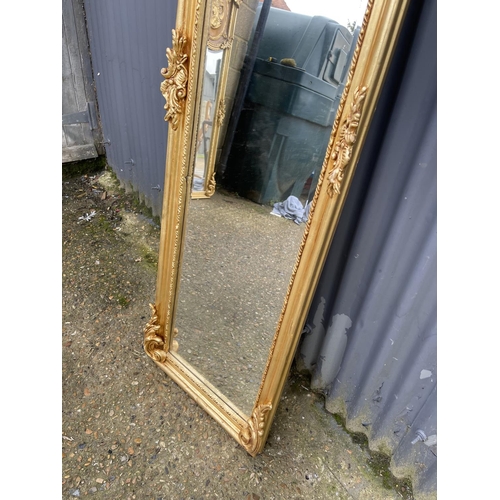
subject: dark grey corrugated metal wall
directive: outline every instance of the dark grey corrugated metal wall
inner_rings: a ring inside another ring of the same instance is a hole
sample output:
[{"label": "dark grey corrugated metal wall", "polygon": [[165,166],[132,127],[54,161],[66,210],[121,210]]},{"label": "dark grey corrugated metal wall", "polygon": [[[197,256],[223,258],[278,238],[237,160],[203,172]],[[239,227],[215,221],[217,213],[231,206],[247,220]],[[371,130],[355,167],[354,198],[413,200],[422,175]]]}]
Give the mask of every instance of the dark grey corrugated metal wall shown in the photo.
[{"label": "dark grey corrugated metal wall", "polygon": [[[345,417],[348,430],[366,433],[371,448],[392,455],[392,470],[397,475],[412,476],[416,494],[434,494],[436,489],[437,437],[436,366],[436,150],[436,1],[413,2],[405,24],[404,31],[357,170],[307,321],[309,332],[304,335],[297,356],[297,367],[311,374],[311,387],[326,395],[326,408]],[[413,442],[417,430],[423,431],[428,440]]]},{"label": "dark grey corrugated metal wall", "polygon": [[95,82],[105,144],[107,161],[125,187],[137,191],[146,205],[153,209],[154,215],[161,215],[168,125],[163,119],[165,101],[159,90],[163,78],[160,73],[161,68],[167,66],[165,51],[172,43],[172,30],[175,26],[177,0],[149,0],[145,3],[134,0],[84,0]]}]

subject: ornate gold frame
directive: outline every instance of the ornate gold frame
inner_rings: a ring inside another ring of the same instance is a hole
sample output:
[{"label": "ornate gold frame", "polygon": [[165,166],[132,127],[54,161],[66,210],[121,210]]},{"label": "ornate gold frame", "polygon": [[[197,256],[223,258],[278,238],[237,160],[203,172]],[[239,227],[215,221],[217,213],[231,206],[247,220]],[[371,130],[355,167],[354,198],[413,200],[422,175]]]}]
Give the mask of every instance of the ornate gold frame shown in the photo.
[{"label": "ornate gold frame", "polygon": [[199,93],[199,70],[203,60],[204,41],[202,20],[206,18],[207,3],[200,0],[179,0],[176,27],[173,33],[173,50],[167,50],[169,68],[163,72],[166,79],[161,88],[166,100],[167,118],[170,122],[156,296],[156,304],[151,306],[152,316],[144,331],[144,348],[153,361],[193,398],[253,456],[262,451],[287,377],[312,298],[339,219],[404,17],[409,0],[369,0],[344,92],[339,106],[303,237],[258,393],[251,416],[244,414],[178,354],[174,321],[181,268],[186,215],[191,186],[194,127],[193,118]]},{"label": "ornate gold frame", "polygon": [[[215,176],[215,164],[220,133],[226,114],[225,94],[235,28],[239,7],[242,0],[211,0],[205,11],[205,17],[206,33],[201,37],[203,45],[200,49],[198,78],[201,83],[204,78],[202,72],[205,62],[205,48],[215,51],[222,50],[223,52],[221,65],[220,82],[217,92],[209,155],[205,175],[203,190],[190,192],[193,199],[210,197],[214,194],[216,185]],[[200,120],[201,110],[194,108],[195,121]],[[201,84],[199,84],[196,97],[200,100],[201,90]],[[161,88],[162,92],[167,102],[165,106],[168,106],[168,96]]]}]

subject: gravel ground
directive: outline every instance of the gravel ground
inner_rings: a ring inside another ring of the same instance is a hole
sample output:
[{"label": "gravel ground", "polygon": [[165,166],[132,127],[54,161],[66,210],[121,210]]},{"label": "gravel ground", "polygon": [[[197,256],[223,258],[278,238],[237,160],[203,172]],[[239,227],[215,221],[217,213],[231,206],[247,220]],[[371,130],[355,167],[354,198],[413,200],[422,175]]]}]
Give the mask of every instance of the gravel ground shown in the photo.
[{"label": "gravel ground", "polygon": [[146,356],[142,347],[143,329],[150,316],[148,304],[154,301],[159,228],[136,203],[134,196],[121,191],[109,171],[63,179],[62,190],[63,235],[62,378],[62,498],[69,499],[91,496],[104,499],[237,499],[250,500],[293,499],[363,499],[367,500],[413,498],[410,486],[391,477],[382,461],[369,452],[364,444],[348,434],[332,415],[325,411],[323,397],[308,390],[308,381],[293,371],[288,379],[264,452],[256,458],[251,457]]}]

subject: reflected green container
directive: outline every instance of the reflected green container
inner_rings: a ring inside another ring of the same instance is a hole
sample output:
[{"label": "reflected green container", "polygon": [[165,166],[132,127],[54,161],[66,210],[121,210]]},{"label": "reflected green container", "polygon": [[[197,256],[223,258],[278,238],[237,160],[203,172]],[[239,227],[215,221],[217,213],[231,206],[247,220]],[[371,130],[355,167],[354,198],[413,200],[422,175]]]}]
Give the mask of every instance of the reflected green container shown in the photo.
[{"label": "reflected green container", "polygon": [[[222,182],[224,187],[261,204],[270,204],[281,201],[292,195],[303,200],[314,191],[324,158],[327,145],[344,85],[353,37],[346,28],[327,18],[317,16],[311,17],[271,9],[264,36],[254,68]],[[297,67],[281,64],[271,53],[281,56],[287,55],[296,61]],[[290,47],[290,26],[294,30],[296,47]]]}]

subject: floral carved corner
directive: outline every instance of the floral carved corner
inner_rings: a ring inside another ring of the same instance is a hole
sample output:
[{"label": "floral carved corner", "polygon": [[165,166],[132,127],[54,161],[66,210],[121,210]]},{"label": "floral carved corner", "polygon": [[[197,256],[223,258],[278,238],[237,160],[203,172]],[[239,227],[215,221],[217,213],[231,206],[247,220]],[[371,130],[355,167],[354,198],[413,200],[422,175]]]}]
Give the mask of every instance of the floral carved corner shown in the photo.
[{"label": "floral carved corner", "polygon": [[187,83],[188,79],[187,60],[188,56],[184,53],[184,49],[186,42],[186,38],[181,35],[179,31],[174,29],[172,32],[172,49],[166,48],[166,54],[168,61],[168,68],[161,68],[161,74],[165,79],[160,86],[160,90],[167,103],[164,107],[167,111],[164,117],[165,121],[170,121],[173,130],[177,130],[179,118],[185,98],[187,94]]},{"label": "floral carved corner", "polygon": [[233,2],[238,8],[240,0],[212,0],[210,15],[210,24],[207,43],[209,48],[215,51],[228,49],[232,46],[233,38],[229,33],[231,23],[235,16],[233,6]]},{"label": "floral carved corner", "polygon": [[357,134],[360,121],[367,92],[367,87],[357,88],[355,92],[353,101],[351,104],[350,112],[342,125],[339,138],[333,147],[331,157],[333,161],[333,165],[328,175],[327,181],[328,181],[327,191],[330,197],[340,194],[340,188],[344,175],[344,171],[351,158],[352,150],[357,138]]},{"label": "floral carved corner", "polygon": [[154,360],[160,362],[164,362],[167,355],[165,348],[165,340],[161,332],[161,327],[159,324],[156,306],[152,304],[149,304],[151,311],[151,319],[146,325],[144,331],[144,348],[147,354]]},{"label": "floral carved corner", "polygon": [[215,177],[215,173],[213,173],[212,176],[209,181],[208,184],[206,191],[206,195],[210,197],[211,196],[215,193],[216,183]]},{"label": "floral carved corner", "polygon": [[225,98],[222,98],[219,103],[218,109],[217,112],[217,123],[219,127],[222,127],[222,125],[224,121],[226,113],[226,103]]},{"label": "floral carved corner", "polygon": [[240,442],[245,448],[250,455],[255,455],[261,446],[262,444],[262,437],[264,433],[264,428],[268,412],[272,409],[272,404],[258,405],[252,414],[251,418],[247,420],[246,427],[240,431],[239,438]]}]

